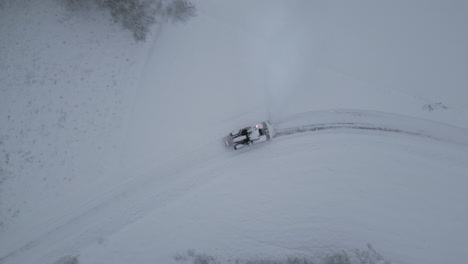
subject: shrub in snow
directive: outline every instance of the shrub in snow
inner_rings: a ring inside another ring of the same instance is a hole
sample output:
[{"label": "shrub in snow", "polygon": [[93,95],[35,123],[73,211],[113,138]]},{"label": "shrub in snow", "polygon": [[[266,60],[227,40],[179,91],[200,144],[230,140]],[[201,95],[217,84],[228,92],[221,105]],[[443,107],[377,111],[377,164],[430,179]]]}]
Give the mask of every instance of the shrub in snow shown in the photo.
[{"label": "shrub in snow", "polygon": [[198,254],[194,257],[193,262],[193,264],[216,264],[220,263],[213,257],[205,254]]},{"label": "shrub in snow", "polygon": [[194,5],[190,2],[185,0],[174,0],[167,6],[166,11],[168,17],[172,19],[173,22],[187,22],[190,17],[192,17],[196,15],[196,9]]},{"label": "shrub in snow", "polygon": [[326,264],[352,264],[351,260],[347,252],[346,251],[342,251],[332,254],[328,255],[323,259],[323,263]]},{"label": "shrub in snow", "polygon": [[442,103],[440,102],[437,103],[427,104],[422,107],[424,111],[425,110],[431,112],[435,110],[444,110],[449,108]]},{"label": "shrub in snow", "polygon": [[367,244],[368,248],[366,250],[362,250],[356,249],[354,252],[356,258],[356,262],[353,263],[364,264],[390,264],[390,261],[386,261],[372,246],[371,244]]},{"label": "shrub in snow", "polygon": [[110,12],[114,22],[118,23],[133,33],[136,40],[144,40],[149,31],[150,26],[156,23],[156,15],[160,9],[161,1],[156,2],[149,0],[103,0],[102,5],[107,8]]},{"label": "shrub in snow", "polygon": [[304,257],[290,257],[286,259],[238,259],[225,261],[221,261],[214,257],[209,255],[196,253],[195,251],[190,250],[186,253],[179,253],[174,256],[174,260],[181,263],[192,264],[219,264],[223,263],[248,264],[389,264],[392,262],[385,260],[369,243],[367,248],[362,250],[358,249],[351,251],[342,250],[333,253],[323,254],[317,254],[320,256]]},{"label": "shrub in snow", "polygon": [[77,264],[79,263],[78,258],[78,256],[66,256],[61,258],[52,264]]},{"label": "shrub in snow", "polygon": [[196,16],[196,7],[190,2],[186,0],[65,0],[65,5],[67,9],[74,12],[79,11],[89,11],[93,8],[97,8],[107,10],[110,14],[114,22],[120,25],[125,29],[130,30],[133,34],[134,38],[139,41],[144,40],[150,31],[151,26],[155,24],[169,21],[176,22],[187,22],[190,17]]}]

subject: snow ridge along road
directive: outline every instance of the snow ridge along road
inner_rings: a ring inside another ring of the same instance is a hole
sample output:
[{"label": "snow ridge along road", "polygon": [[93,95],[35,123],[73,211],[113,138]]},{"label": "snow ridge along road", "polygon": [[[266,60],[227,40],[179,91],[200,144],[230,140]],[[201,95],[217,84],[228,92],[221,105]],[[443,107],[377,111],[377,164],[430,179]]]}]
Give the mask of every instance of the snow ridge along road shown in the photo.
[{"label": "snow ridge along road", "polygon": [[[77,254],[84,247],[104,237],[109,236],[153,211],[175,201],[190,191],[214,179],[216,174],[205,172],[221,169],[226,160],[233,156],[252,150],[261,151],[261,145],[233,152],[227,151],[213,141],[205,143],[204,147],[182,155],[177,159],[142,175],[132,177],[125,183],[103,191],[101,196],[85,203],[79,208],[68,215],[55,220],[30,233],[30,237],[21,237],[11,243],[8,249],[4,248],[1,253],[0,263],[50,263],[67,254]],[[356,133],[390,132],[428,138],[462,146],[468,146],[468,130],[436,122],[383,112],[359,110],[330,110],[301,113],[273,123],[276,129],[276,137],[283,137],[294,134],[308,132],[337,133],[335,132]]]}]

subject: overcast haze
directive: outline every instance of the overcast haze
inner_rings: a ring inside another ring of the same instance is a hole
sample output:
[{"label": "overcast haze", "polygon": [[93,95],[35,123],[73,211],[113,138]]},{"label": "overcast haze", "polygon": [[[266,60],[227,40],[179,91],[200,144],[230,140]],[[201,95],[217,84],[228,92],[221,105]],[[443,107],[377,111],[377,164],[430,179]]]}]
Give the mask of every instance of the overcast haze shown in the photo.
[{"label": "overcast haze", "polygon": [[[169,0],[165,1],[145,39],[135,40],[135,29],[112,18],[105,5],[79,10],[54,0],[0,0],[0,263],[88,264],[93,263],[232,263],[253,260],[281,260],[293,256],[324,263],[331,254],[366,249],[368,244],[391,263],[468,263],[468,195],[468,0],[435,1],[308,1],[246,1],[192,0],[196,13],[177,22]],[[270,141],[236,150],[224,146],[223,140],[230,132],[269,119],[277,134]]]}]

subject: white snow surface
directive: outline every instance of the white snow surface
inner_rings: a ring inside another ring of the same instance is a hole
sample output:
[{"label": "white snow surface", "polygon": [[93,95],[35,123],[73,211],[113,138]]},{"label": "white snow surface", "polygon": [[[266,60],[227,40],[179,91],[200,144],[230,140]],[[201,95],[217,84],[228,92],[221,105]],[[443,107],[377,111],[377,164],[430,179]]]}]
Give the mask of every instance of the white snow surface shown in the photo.
[{"label": "white snow surface", "polygon": [[[228,261],[238,258],[280,258],[291,255],[312,256],[337,250],[361,248],[370,242],[391,263],[468,263],[468,102],[468,3],[464,1],[265,1],[226,1],[204,0],[194,1],[199,13],[185,24],[156,25],[146,42],[133,42],[130,33],[122,30],[101,13],[71,14],[56,1],[0,0],[0,234],[0,263],[55,263],[65,256],[78,256],[79,263],[177,263],[173,254],[191,249]],[[225,148],[221,140],[229,131],[269,119],[279,134],[269,142],[237,151]]]}]

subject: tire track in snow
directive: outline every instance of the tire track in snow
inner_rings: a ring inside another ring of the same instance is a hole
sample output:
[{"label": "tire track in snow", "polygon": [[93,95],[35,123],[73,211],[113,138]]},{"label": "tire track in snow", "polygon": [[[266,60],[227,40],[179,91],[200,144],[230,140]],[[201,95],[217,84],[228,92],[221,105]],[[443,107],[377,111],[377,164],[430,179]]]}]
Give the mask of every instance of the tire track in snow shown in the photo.
[{"label": "tire track in snow", "polygon": [[108,236],[143,217],[149,212],[165,206],[187,193],[192,189],[205,183],[211,179],[202,172],[206,169],[198,164],[204,164],[203,160],[208,160],[216,165],[228,155],[214,141],[202,150],[190,151],[187,156],[162,164],[150,172],[140,175],[134,176],[129,180],[111,187],[102,194],[76,208],[75,212],[53,220],[23,240],[23,245],[0,257],[0,263],[34,263],[52,263],[61,257],[79,253],[80,249],[92,243],[96,242],[99,238]]},{"label": "tire track in snow", "polygon": [[319,131],[325,130],[348,129],[366,130],[388,132],[409,134],[410,135],[421,136],[422,134],[414,132],[405,131],[398,129],[389,128],[373,126],[369,124],[351,123],[326,123],[324,124],[320,124],[304,126],[287,128],[281,130],[276,132],[275,137],[277,137],[294,134],[299,133]]},{"label": "tire track in snow", "polygon": [[461,128],[446,124],[428,120],[413,117],[376,111],[360,110],[324,110],[297,114],[280,121],[274,124],[276,131],[275,137],[285,136],[300,133],[311,132],[343,130],[357,130],[366,131],[395,133],[428,138],[430,139],[463,146],[468,146],[468,129]]}]

